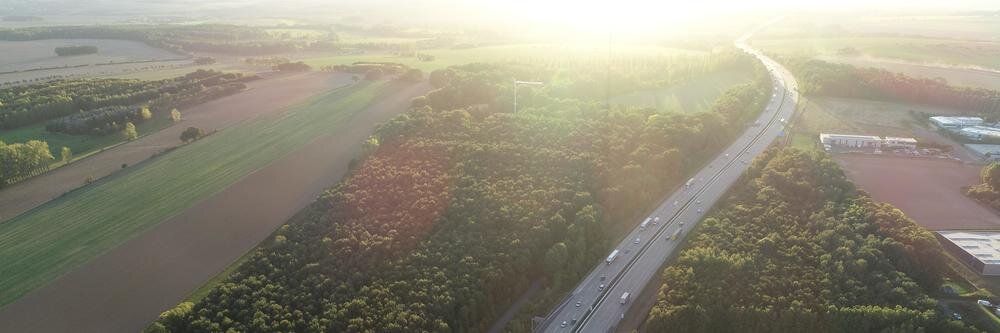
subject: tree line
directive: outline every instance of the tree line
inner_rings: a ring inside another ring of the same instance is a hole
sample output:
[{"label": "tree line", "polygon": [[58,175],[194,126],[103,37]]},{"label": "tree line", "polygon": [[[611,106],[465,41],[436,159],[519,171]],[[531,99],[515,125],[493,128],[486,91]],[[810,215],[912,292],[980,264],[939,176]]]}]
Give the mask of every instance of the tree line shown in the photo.
[{"label": "tree line", "polygon": [[45,171],[53,157],[46,142],[35,140],[31,140],[25,143],[19,143],[7,144],[0,140],[0,188],[8,186],[35,175],[38,173]]},{"label": "tree line", "polygon": [[556,72],[522,65],[479,64],[452,68],[432,75],[437,90],[415,101],[412,109],[381,125],[364,145],[364,155],[354,163],[350,174],[281,228],[223,283],[198,303],[184,303],[160,316],[149,331],[193,332],[238,331],[354,332],[483,331],[538,277],[548,277],[551,289],[568,287],[608,251],[607,229],[615,224],[632,222],[637,210],[678,184],[695,163],[687,162],[720,150],[743,126],[744,118],[762,108],[769,90],[767,76],[760,70],[760,80],[726,95],[713,111],[700,113],[664,112],[633,108],[607,108],[588,99],[555,98],[546,87],[525,98],[525,110],[513,116],[507,107],[508,87],[514,78],[551,80]]},{"label": "tree line", "polygon": [[[9,129],[33,124],[38,122],[61,118],[48,124],[47,130],[75,134],[106,134],[105,128],[113,121],[138,115],[143,105],[147,106],[155,113],[165,112],[171,109],[185,107],[236,92],[245,88],[244,82],[258,78],[237,73],[222,73],[214,71],[199,70],[177,78],[154,81],[147,81],[124,79],[82,79],[64,80],[0,89],[0,128]],[[102,123],[97,123],[96,119],[108,119]]]},{"label": "tree line", "polygon": [[835,97],[856,98],[931,105],[956,109],[973,111],[995,119],[1000,118],[1000,91],[982,88],[962,87],[952,86],[944,78],[917,78],[876,68],[861,68],[845,64],[838,64],[812,59],[787,59],[787,63],[799,82],[800,93]]},{"label": "tree line", "polygon": [[824,154],[816,152],[809,153],[790,148],[769,150],[755,161],[722,207],[702,223],[690,243],[663,273],[664,283],[647,322],[650,331],[711,332],[976,332],[958,321],[953,321],[936,311],[937,302],[927,294],[939,289],[948,268],[943,250],[935,237],[890,205],[877,203],[854,187],[837,165]]},{"label": "tree line", "polygon": [[78,46],[74,46],[56,47],[53,51],[59,56],[69,56],[78,55],[93,54],[98,52],[98,48],[96,46],[88,45],[82,45]]}]

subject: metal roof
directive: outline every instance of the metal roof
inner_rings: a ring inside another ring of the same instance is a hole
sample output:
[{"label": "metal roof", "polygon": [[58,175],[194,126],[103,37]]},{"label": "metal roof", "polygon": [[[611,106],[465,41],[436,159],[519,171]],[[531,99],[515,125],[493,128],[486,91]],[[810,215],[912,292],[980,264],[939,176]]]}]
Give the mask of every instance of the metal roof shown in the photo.
[{"label": "metal roof", "polygon": [[939,234],[982,262],[990,264],[1000,263],[1000,231],[938,231]]}]

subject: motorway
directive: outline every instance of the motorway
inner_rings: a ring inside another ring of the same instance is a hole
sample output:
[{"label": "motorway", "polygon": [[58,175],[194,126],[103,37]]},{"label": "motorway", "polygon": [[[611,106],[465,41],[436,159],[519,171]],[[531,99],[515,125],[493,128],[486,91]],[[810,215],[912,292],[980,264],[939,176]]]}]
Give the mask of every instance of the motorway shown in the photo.
[{"label": "motorway", "polygon": [[[615,248],[620,254],[608,264],[604,258],[582,281],[536,328],[535,332],[612,332],[619,329],[618,325],[632,305],[635,295],[655,279],[665,261],[672,256],[688,233],[740,177],[754,157],[764,151],[777,138],[782,135],[785,124],[795,112],[798,97],[795,80],[789,72],[778,63],[750,47],[746,42],[753,31],[734,42],[737,47],[758,58],[771,73],[773,85],[772,98],[758,119],[732,144],[693,177],[690,186],[681,186],[664,201],[644,220],[651,219],[644,229],[639,223]],[[623,293],[629,293],[630,297],[622,304]],[[670,239],[679,229],[681,234],[675,239]]]}]

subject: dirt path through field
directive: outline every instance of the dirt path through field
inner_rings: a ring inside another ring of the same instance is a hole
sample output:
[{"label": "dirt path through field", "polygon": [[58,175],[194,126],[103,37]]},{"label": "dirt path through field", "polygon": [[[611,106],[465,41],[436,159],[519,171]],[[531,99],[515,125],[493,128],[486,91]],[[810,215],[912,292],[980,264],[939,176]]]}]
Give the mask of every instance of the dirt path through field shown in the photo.
[{"label": "dirt path through field", "polygon": [[898,208],[920,225],[931,230],[966,229],[1000,229],[1000,217],[964,195],[962,187],[978,184],[980,166],[945,160],[940,160],[840,154],[834,158],[858,187],[870,193],[875,200],[888,203]]},{"label": "dirt path through field", "polygon": [[119,247],[0,310],[0,332],[138,332],[165,310],[175,305],[200,286],[267,237],[295,213],[311,202],[326,188],[336,183],[346,171],[349,161],[358,154],[361,145],[377,124],[406,109],[411,99],[428,91],[430,86],[423,82],[383,98],[350,120],[336,131],[315,140],[302,148],[259,170],[191,208],[127,242]]},{"label": "dirt path through field", "polygon": [[271,74],[267,78],[249,83],[247,91],[202,104],[182,111],[183,119],[180,123],[134,141],[123,144],[0,191],[0,222],[5,221],[82,185],[89,176],[98,179],[120,169],[122,164],[134,165],[167,148],[180,144],[179,135],[186,127],[193,126],[206,131],[225,128],[260,115],[282,112],[288,107],[316,94],[351,82],[350,75],[322,73],[315,73]]}]

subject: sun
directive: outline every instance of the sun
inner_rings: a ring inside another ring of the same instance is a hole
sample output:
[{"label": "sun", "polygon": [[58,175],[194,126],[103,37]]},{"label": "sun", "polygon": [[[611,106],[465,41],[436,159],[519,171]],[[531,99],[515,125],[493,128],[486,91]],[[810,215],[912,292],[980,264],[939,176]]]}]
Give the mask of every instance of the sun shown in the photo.
[{"label": "sun", "polygon": [[511,0],[491,2],[492,6],[512,17],[555,27],[567,28],[581,32],[606,33],[639,33],[650,32],[696,19],[705,13],[708,8],[696,1],[607,0]]}]

